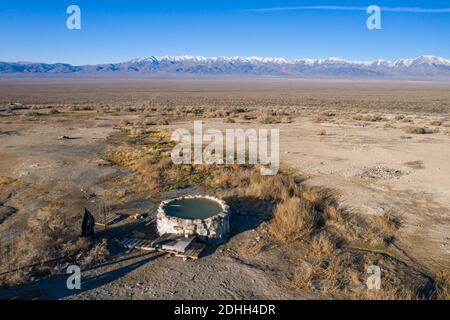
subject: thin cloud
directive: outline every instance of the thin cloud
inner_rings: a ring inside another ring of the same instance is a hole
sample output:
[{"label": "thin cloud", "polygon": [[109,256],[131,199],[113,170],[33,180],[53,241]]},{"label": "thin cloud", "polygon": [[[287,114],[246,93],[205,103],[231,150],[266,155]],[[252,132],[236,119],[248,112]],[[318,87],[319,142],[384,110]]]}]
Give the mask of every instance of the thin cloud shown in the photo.
[{"label": "thin cloud", "polygon": [[[309,10],[328,11],[366,11],[368,7],[342,6],[298,6],[294,7],[280,7],[264,8],[248,9],[243,11],[250,12],[266,12],[289,11],[305,11]],[[432,9],[428,8],[406,7],[380,7],[382,11],[386,12],[409,13],[450,13],[450,8],[434,8]]]}]

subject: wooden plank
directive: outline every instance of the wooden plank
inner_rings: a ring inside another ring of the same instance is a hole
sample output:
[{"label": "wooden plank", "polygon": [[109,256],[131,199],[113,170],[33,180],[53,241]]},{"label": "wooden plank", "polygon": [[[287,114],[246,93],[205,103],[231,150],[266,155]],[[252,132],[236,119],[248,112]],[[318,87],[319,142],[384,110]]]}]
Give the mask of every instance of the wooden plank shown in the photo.
[{"label": "wooden plank", "polygon": [[187,247],[196,239],[196,236],[191,236],[187,238],[183,236],[176,238],[172,240],[161,244],[161,248],[164,249],[173,251],[181,253],[185,252]]},{"label": "wooden plank", "polygon": [[136,249],[137,247],[138,249],[145,246],[147,242],[146,240],[142,240],[136,245]]},{"label": "wooden plank", "polygon": [[144,218],[145,226],[149,226],[155,224],[156,224],[156,219],[154,218],[146,218],[145,220]]},{"label": "wooden plank", "polygon": [[189,249],[185,252],[182,254],[176,254],[176,256],[183,257],[183,258],[198,259],[203,251],[206,247],[206,245],[204,244],[197,243],[193,243]]},{"label": "wooden plank", "polygon": [[139,239],[138,240],[133,246],[136,248],[140,247],[142,245],[143,241]]},{"label": "wooden plank", "polygon": [[130,249],[134,248],[147,250],[151,250],[155,249],[151,247],[152,240],[145,239],[129,238],[126,237],[119,240],[118,239],[119,244],[126,248],[130,248]]},{"label": "wooden plank", "polygon": [[134,247],[139,241],[139,239],[132,239],[132,240],[128,245],[132,247]]},{"label": "wooden plank", "polygon": [[125,237],[122,241],[123,244],[126,245],[130,242],[132,241],[132,239],[126,238]]},{"label": "wooden plank", "polygon": [[164,234],[152,241],[152,246],[158,248],[162,246],[162,244],[172,241],[179,237],[179,235],[171,234]]},{"label": "wooden plank", "polygon": [[106,221],[96,221],[95,224],[101,226],[105,227],[116,223],[120,221],[123,217],[124,216],[119,214],[111,218],[105,222]]},{"label": "wooden plank", "polygon": [[143,243],[142,247],[151,247],[151,245],[152,241],[150,240],[146,240],[144,244]]},{"label": "wooden plank", "polygon": [[131,249],[136,249],[148,251],[157,251],[169,253],[179,257],[193,259],[198,259],[203,251],[206,247],[206,244],[199,243],[195,242],[196,236],[191,236],[187,238],[181,235],[173,234],[165,234],[153,240],[151,239],[124,238],[118,241],[122,246]]},{"label": "wooden plank", "polygon": [[135,243],[136,243],[136,239],[128,239],[124,242],[124,246],[127,248],[133,248]]}]

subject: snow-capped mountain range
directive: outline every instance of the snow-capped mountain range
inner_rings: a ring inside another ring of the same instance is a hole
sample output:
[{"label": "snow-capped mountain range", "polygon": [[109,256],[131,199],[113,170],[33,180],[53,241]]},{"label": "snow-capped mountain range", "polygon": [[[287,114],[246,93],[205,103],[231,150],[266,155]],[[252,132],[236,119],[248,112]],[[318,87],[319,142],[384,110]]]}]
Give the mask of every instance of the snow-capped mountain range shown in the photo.
[{"label": "snow-capped mountain range", "polygon": [[72,74],[76,75],[89,74],[178,74],[203,75],[241,75],[301,77],[380,78],[450,78],[450,59],[428,55],[424,55],[413,59],[362,61],[353,61],[336,58],[316,59],[297,59],[289,60],[281,58],[253,57],[213,57],[191,56],[170,56],[152,57],[131,60],[127,62],[95,65],[74,66],[69,64],[57,63],[53,64],[18,62],[14,63],[6,62],[0,62],[0,74]]}]

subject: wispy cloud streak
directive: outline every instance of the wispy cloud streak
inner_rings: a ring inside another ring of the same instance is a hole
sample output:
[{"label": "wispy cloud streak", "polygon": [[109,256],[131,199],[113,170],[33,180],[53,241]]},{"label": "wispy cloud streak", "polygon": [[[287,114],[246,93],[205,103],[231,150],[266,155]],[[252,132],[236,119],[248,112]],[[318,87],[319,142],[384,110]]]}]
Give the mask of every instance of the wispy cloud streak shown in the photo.
[{"label": "wispy cloud streak", "polygon": [[[250,12],[266,12],[289,11],[305,11],[309,10],[328,11],[366,11],[368,7],[342,6],[297,6],[293,7],[280,7],[264,8],[248,9],[243,11]],[[406,7],[380,7],[382,11],[386,12],[409,13],[450,13],[450,8],[428,8]]]}]

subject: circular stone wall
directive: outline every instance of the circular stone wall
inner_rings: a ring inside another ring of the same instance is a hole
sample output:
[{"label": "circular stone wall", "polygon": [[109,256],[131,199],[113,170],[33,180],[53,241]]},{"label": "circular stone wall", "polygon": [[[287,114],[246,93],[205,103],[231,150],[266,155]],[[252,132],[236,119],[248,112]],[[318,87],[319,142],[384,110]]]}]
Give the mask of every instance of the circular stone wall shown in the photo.
[{"label": "circular stone wall", "polygon": [[159,206],[157,214],[157,228],[159,235],[167,233],[189,235],[198,235],[200,239],[211,242],[218,243],[226,241],[230,234],[230,211],[228,205],[222,200],[213,197],[205,196],[185,196],[164,201]]}]

